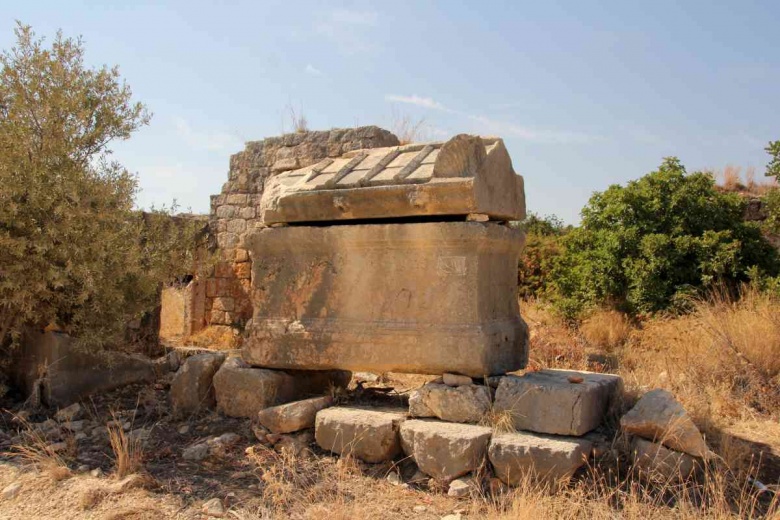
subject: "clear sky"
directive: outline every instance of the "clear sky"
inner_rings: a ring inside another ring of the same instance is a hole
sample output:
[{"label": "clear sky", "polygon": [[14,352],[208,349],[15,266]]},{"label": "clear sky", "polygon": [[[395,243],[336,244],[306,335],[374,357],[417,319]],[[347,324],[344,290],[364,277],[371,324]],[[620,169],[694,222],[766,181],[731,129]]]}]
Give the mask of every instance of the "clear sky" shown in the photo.
[{"label": "clear sky", "polygon": [[427,137],[438,140],[462,132],[504,137],[516,170],[525,177],[528,210],[543,214],[556,214],[573,224],[591,193],[640,176],[656,167],[664,156],[678,155],[690,170],[735,165],[756,167],[761,176],[768,158],[762,149],[770,139],[780,139],[780,1],[651,1],[371,2],[225,1],[115,2],[9,0],[0,3],[0,48],[12,46],[14,19],[32,25],[38,34],[50,37],[60,27],[66,35],[83,36],[90,65],[116,64],[136,95],[154,114],[151,124],[128,141],[115,146],[116,157],[141,179],[140,206],[178,201],[183,208],[207,213],[210,194],[218,193],[227,175],[229,155],[240,150],[244,141],[275,135],[291,128],[285,107],[304,113],[312,130],[373,124],[391,128],[395,118],[425,119]]}]

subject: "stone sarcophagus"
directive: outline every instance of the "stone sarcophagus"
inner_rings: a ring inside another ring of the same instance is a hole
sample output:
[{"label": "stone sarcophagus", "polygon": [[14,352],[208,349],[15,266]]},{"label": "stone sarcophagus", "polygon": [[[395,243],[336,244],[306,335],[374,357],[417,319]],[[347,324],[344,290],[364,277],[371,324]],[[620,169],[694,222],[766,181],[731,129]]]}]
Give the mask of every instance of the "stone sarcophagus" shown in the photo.
[{"label": "stone sarcophagus", "polygon": [[519,313],[516,291],[517,261],[524,242],[523,233],[505,224],[525,216],[522,178],[515,174],[502,140],[460,135],[445,143],[357,151],[273,178],[262,197],[260,211],[266,226],[248,235],[245,242],[252,258],[251,292],[253,312],[244,347],[244,359],[254,365],[280,369],[343,369],[379,372],[391,371],[433,374],[456,372],[476,377],[503,373],[524,367],[527,361],[527,329]]}]

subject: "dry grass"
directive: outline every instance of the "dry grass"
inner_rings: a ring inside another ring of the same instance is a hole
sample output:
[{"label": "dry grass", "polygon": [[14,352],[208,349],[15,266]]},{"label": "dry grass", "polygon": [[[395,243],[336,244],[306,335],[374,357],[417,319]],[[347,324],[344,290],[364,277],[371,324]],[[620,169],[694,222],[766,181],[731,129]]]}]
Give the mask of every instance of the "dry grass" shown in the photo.
[{"label": "dry grass", "polygon": [[398,137],[401,145],[431,140],[426,130],[426,123],[424,117],[417,120],[412,119],[408,114],[400,114],[394,109],[392,115],[391,131]]},{"label": "dry grass", "polygon": [[728,165],[721,170],[714,170],[710,172],[715,179],[717,183],[723,190],[731,192],[737,192],[752,195],[764,195],[770,190],[778,187],[777,180],[770,178],[756,180],[755,167],[749,167],[745,169],[744,174],[741,167]]},{"label": "dry grass", "polygon": [[136,473],[142,468],[143,452],[143,445],[140,439],[131,437],[125,432],[122,426],[122,421],[116,415],[112,413],[113,420],[107,427],[110,443],[114,456],[116,477],[120,479],[132,474]]},{"label": "dry grass", "polygon": [[580,332],[588,344],[594,347],[600,348],[609,353],[613,352],[626,343],[633,329],[629,320],[625,314],[616,311],[602,310],[594,313],[585,320],[580,327]]},{"label": "dry grass", "polygon": [[54,481],[61,481],[71,476],[71,472],[66,461],[75,454],[75,441],[71,436],[66,438],[66,448],[62,450],[54,449],[55,443],[50,442],[43,433],[34,427],[26,420],[16,415],[13,419],[23,425],[23,430],[19,433],[23,441],[12,446],[10,455],[19,457],[25,462],[47,475]]},{"label": "dry grass", "polygon": [[232,327],[226,326],[210,326],[186,338],[182,344],[190,345],[202,348],[207,348],[217,350],[234,350],[240,348],[241,344],[241,337]]}]

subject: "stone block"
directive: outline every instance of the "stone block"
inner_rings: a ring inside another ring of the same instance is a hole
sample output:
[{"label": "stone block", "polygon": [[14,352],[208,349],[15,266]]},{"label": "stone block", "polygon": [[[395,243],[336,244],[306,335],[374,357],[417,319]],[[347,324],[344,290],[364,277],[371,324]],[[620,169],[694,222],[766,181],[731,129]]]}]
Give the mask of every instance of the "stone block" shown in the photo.
[{"label": "stone block", "polygon": [[251,207],[244,207],[239,210],[239,217],[243,219],[254,219],[256,216],[256,210],[255,208],[250,206]]},{"label": "stone block", "polygon": [[411,393],[409,397],[409,416],[414,417],[436,417],[446,421],[462,423],[478,423],[491,408],[491,396],[489,387],[476,385],[450,386],[443,384],[429,383]]},{"label": "stone block", "polygon": [[697,466],[697,460],[686,453],[671,450],[658,443],[651,442],[636,436],[631,445],[633,462],[635,467],[639,469],[647,476],[654,478],[660,478],[664,482],[675,479],[684,479],[692,474]]},{"label": "stone block", "polygon": [[404,421],[406,414],[404,410],[386,410],[339,407],[333,407],[319,411],[316,416],[315,433],[316,442],[322,449],[344,455],[349,454],[366,462],[375,463],[391,460],[401,453],[399,434],[399,427]]},{"label": "stone block", "polygon": [[276,434],[290,433],[305,429],[314,427],[316,415],[320,410],[330,407],[333,403],[332,397],[328,396],[322,396],[280,405],[264,409],[259,412],[257,418],[261,425]]},{"label": "stone block", "polygon": [[226,200],[227,204],[231,205],[240,206],[246,205],[249,199],[247,194],[230,194],[226,196]]},{"label": "stone block", "polygon": [[631,410],[622,417],[620,421],[621,427],[625,432],[639,436],[653,442],[658,442],[671,449],[689,454],[698,457],[705,457],[709,455],[709,450],[703,437],[694,423],[683,407],[670,392],[662,389],[657,389],[645,393]]},{"label": "stone block", "polygon": [[246,220],[242,219],[232,219],[227,222],[227,232],[232,233],[240,234],[246,231],[247,227]]},{"label": "stone block", "polygon": [[214,385],[218,411],[228,416],[254,418],[263,409],[297,400],[327,393],[331,387],[345,387],[352,374],[341,371],[320,371],[316,372],[296,371],[282,371],[251,367],[238,358],[231,358],[223,364],[214,377]]},{"label": "stone block", "polygon": [[615,375],[559,370],[543,370],[536,372],[530,372],[520,376],[507,376],[501,379],[495,394],[494,410],[509,413],[516,429],[551,434],[580,436],[594,429],[600,425],[610,405],[622,390],[622,379]]},{"label": "stone block", "polygon": [[505,483],[511,485],[519,485],[527,475],[547,483],[558,483],[569,480],[576,470],[586,463],[593,444],[589,440],[575,437],[555,436],[518,432],[495,434],[491,440],[488,455],[497,476]]},{"label": "stone block", "polygon": [[401,444],[405,453],[413,459],[422,472],[440,480],[452,480],[477,469],[484,461],[491,435],[491,429],[479,426],[418,419],[405,421],[400,428]]},{"label": "stone block", "polygon": [[379,373],[388,371],[433,374],[453,372],[479,377],[516,370],[527,363],[527,328],[518,311],[516,262],[523,243],[523,232],[494,223],[446,222],[315,227],[264,228],[248,235],[247,242],[252,257],[263,260],[252,262],[252,288],[253,318],[245,343],[244,358],[252,364],[274,368],[321,369],[337,368]]},{"label": "stone block", "polygon": [[235,248],[239,246],[240,242],[240,236],[235,233],[226,232],[222,233],[222,232],[217,235],[217,245],[221,248]]},{"label": "stone block", "polygon": [[74,339],[66,334],[55,332],[44,332],[29,329],[23,334],[21,344],[14,354],[11,367],[11,377],[26,397],[36,395],[38,391],[44,405],[64,407],[96,393],[103,392],[131,384],[153,382],[155,378],[154,364],[148,359],[107,351],[94,353],[74,345]]},{"label": "stone block", "polygon": [[251,275],[251,264],[247,262],[243,262],[241,263],[237,263],[232,266],[233,273],[235,277],[242,280],[245,279],[250,279]]},{"label": "stone block", "polygon": [[204,410],[213,408],[215,404],[215,395],[213,381],[215,375],[225,359],[225,354],[218,352],[211,352],[195,355],[187,358],[175,375],[171,383],[170,392],[171,405],[175,415],[193,414]]},{"label": "stone block", "polygon": [[235,206],[229,205],[221,205],[216,208],[215,214],[218,219],[230,219],[235,218],[238,214],[239,208]]}]

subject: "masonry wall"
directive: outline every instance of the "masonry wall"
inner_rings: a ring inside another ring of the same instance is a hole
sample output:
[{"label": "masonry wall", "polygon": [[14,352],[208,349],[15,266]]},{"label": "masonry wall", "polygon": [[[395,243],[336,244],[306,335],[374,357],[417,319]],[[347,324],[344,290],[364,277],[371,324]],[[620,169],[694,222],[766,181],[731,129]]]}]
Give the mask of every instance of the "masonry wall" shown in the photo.
[{"label": "masonry wall", "polygon": [[373,126],[359,128],[297,133],[247,143],[244,150],[231,156],[228,181],[224,184],[220,195],[212,195],[209,228],[219,258],[212,277],[206,280],[205,317],[206,325],[227,325],[241,328],[252,315],[251,301],[249,296],[251,268],[248,252],[243,246],[243,239],[250,230],[262,225],[256,211],[267,179],[282,172],[308,166],[328,157],[337,157],[352,150],[400,145],[398,138],[389,131]]}]

